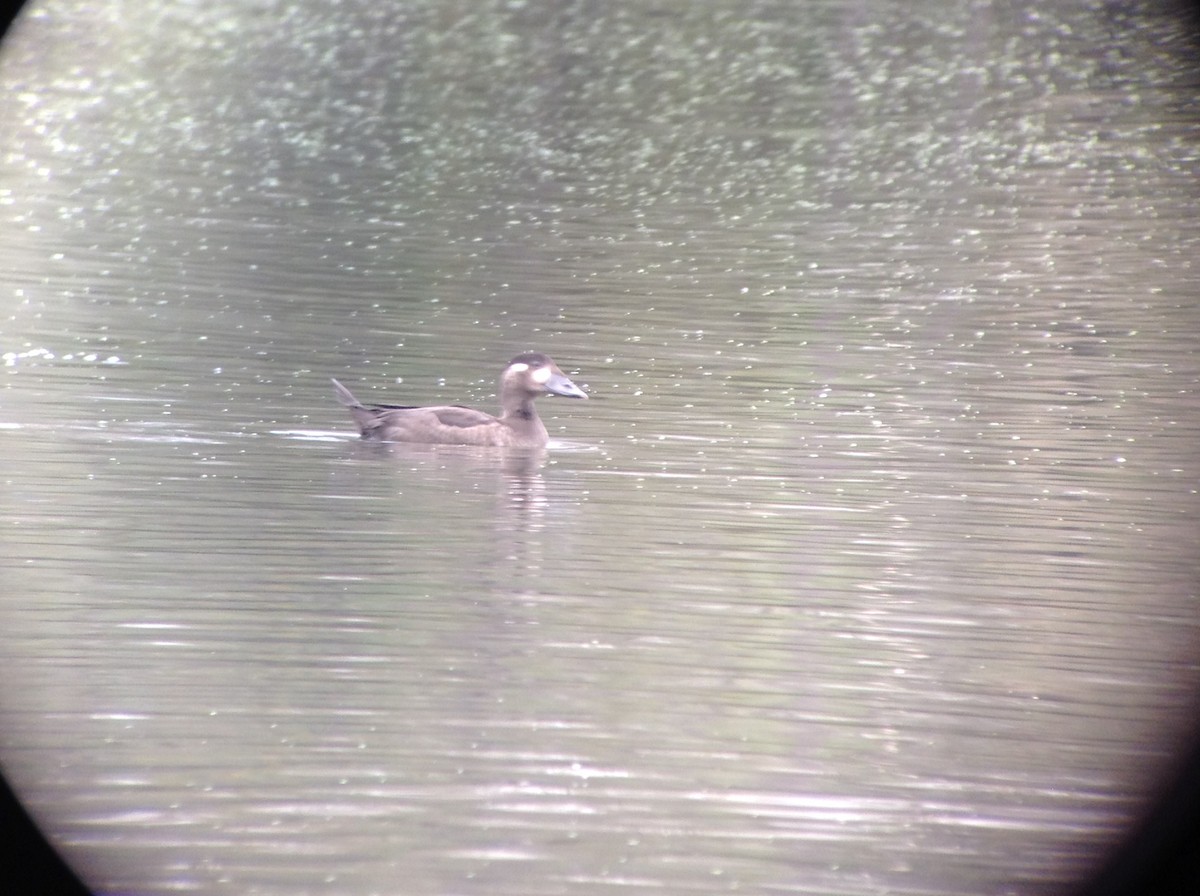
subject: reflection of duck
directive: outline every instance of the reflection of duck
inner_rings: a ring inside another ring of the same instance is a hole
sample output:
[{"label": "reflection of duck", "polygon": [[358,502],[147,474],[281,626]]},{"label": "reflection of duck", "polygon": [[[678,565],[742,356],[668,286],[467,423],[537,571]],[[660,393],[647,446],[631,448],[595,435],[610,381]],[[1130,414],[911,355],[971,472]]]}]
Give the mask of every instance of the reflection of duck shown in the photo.
[{"label": "reflection of duck", "polygon": [[541,447],[547,444],[548,434],[534,407],[534,400],[545,393],[585,399],[587,395],[569,379],[548,356],[540,353],[526,353],[513,358],[501,375],[499,392],[501,408],[500,417],[462,406],[441,406],[421,407],[386,405],[366,407],[347,389],[334,378],[335,393],[339,402],[349,408],[365,439],[392,441],[490,446]]}]

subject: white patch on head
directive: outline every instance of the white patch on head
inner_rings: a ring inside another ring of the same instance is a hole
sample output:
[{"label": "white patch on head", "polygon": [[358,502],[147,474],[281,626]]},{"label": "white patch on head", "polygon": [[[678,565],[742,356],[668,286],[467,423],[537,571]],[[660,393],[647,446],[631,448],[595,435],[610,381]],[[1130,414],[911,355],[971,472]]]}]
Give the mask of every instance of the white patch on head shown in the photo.
[{"label": "white patch on head", "polygon": [[515,373],[523,372],[529,369],[529,366],[524,363],[518,362],[510,365],[509,371]]},{"label": "white patch on head", "polygon": [[554,375],[550,367],[540,367],[531,374],[531,378],[536,382],[544,385]]}]

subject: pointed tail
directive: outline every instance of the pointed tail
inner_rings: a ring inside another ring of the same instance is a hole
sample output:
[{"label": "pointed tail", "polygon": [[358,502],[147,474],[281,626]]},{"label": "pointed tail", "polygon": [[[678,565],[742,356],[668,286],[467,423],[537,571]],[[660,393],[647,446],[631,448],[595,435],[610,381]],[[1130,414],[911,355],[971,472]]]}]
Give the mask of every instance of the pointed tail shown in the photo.
[{"label": "pointed tail", "polygon": [[339,403],[350,408],[363,408],[363,406],[349,390],[338,381],[332,378],[335,396]]}]

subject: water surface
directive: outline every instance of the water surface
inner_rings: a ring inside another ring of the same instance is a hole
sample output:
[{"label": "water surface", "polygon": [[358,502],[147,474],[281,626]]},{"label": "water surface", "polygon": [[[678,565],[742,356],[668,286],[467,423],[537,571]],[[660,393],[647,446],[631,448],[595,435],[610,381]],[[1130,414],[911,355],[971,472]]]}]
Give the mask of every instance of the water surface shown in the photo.
[{"label": "water surface", "polygon": [[[0,435],[3,445],[0,764],[53,839],[99,893],[443,893],[772,892],[836,894],[1053,894],[1092,866],[1142,808],[1195,714],[1198,665],[1197,215],[1200,204],[1193,46],[1185,22],[1146,8],[819,4],[364,3],[156,4],[135,16],[108,3],[54,0],[28,8],[0,56],[0,260],[5,268]],[[593,400],[540,402],[553,442],[544,454],[361,443],[329,390],[334,375],[368,401],[494,404],[495,379],[508,358],[531,347],[551,354]]]}]

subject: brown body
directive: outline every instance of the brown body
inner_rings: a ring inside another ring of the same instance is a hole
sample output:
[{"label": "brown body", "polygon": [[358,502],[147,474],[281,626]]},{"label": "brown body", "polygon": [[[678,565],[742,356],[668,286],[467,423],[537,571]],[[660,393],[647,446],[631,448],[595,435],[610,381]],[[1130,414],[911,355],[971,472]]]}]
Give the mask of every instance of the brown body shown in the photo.
[{"label": "brown body", "polygon": [[501,413],[499,417],[461,406],[408,407],[387,405],[365,406],[334,378],[333,383],[338,401],[349,409],[365,439],[433,444],[527,447],[542,447],[547,444],[548,434],[536,411],[533,401],[541,395],[553,394],[577,398],[588,397],[545,354],[527,352],[509,362],[501,376],[499,386]]}]

